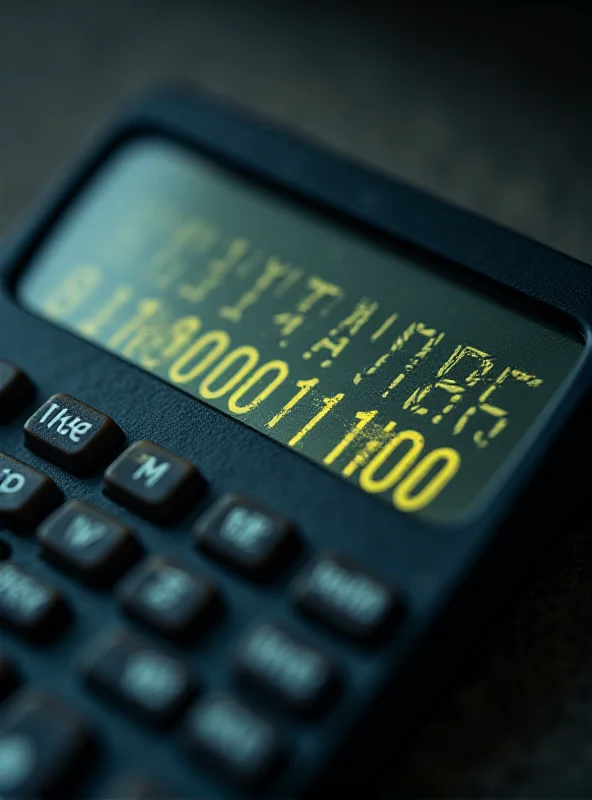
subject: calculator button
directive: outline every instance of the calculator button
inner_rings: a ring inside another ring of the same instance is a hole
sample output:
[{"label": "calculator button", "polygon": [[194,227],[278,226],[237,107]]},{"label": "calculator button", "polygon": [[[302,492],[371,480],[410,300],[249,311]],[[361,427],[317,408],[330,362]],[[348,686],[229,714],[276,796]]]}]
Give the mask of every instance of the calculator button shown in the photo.
[{"label": "calculator button", "polygon": [[183,664],[123,631],[113,630],[102,633],[91,645],[83,666],[86,679],[91,688],[126,707],[133,714],[155,724],[169,723],[182,709],[193,693],[194,689],[188,672]]},{"label": "calculator button", "polygon": [[199,546],[205,551],[226,562],[233,567],[253,577],[262,579],[270,577],[278,569],[298,550],[298,540],[289,522],[246,498],[233,495],[227,495],[221,499],[199,519],[196,525],[196,533]]},{"label": "calculator button", "polygon": [[15,688],[18,683],[18,677],[17,672],[12,662],[6,657],[0,654],[0,701],[4,699]]},{"label": "calculator button", "polygon": [[210,695],[201,699],[190,709],[185,723],[184,738],[186,745],[191,752],[206,759],[226,777],[247,785],[259,784],[267,779],[277,765],[281,754],[278,737],[270,724],[254,714],[239,702],[224,695]]},{"label": "calculator button", "polygon": [[293,710],[304,713],[315,712],[326,706],[327,701],[332,698],[336,685],[336,673],[331,663],[323,654],[293,637],[290,633],[272,623],[264,623],[257,626],[248,632],[239,648],[236,664],[236,669],[239,679],[244,683],[268,694]]},{"label": "calculator button", "polygon": [[163,635],[186,642],[210,619],[216,610],[217,592],[209,581],[166,558],[154,556],[147,559],[135,568],[119,585],[117,589],[118,599],[129,616],[144,623]]},{"label": "calculator button", "polygon": [[101,794],[101,797],[110,798],[114,800],[169,800],[175,796],[172,792],[157,784],[150,779],[138,774],[127,773],[116,777]]},{"label": "calculator button", "polygon": [[19,369],[7,361],[0,360],[0,423],[5,421],[11,418],[22,410],[32,397],[34,392],[32,384],[27,376]]},{"label": "calculator button", "polygon": [[67,607],[60,593],[54,588],[10,562],[2,562],[0,566],[0,620],[18,632],[33,639],[46,640],[61,631],[68,619]]},{"label": "calculator button", "polygon": [[380,637],[400,613],[402,606],[399,596],[392,588],[355,566],[334,555],[323,555],[297,576],[292,588],[295,603],[304,613],[347,635],[359,640],[371,640]]},{"label": "calculator button", "polygon": [[76,501],[69,501],[53,513],[38,529],[37,538],[41,545],[46,558],[61,567],[88,582],[104,584],[113,583],[141,556],[140,547],[130,530],[116,519],[103,513],[87,503]]},{"label": "calculator button", "polygon": [[73,473],[88,473],[110,457],[123,440],[123,433],[113,420],[104,414],[66,394],[55,394],[25,423],[25,443],[34,452]]},{"label": "calculator button", "polygon": [[53,481],[44,474],[5,454],[0,452],[0,526],[16,532],[23,533],[35,528],[39,521],[58,505],[64,497]]},{"label": "calculator button", "polygon": [[200,496],[203,490],[203,479],[194,465],[185,459],[170,452],[149,441],[140,441],[127,449],[105,472],[105,491],[110,497],[149,518],[160,521],[174,517]]},{"label": "calculator button", "polygon": [[61,701],[39,692],[23,691],[10,700],[0,719],[0,797],[5,798],[31,798],[48,797],[64,779],[70,779],[88,753],[90,742],[88,729],[82,719]]}]

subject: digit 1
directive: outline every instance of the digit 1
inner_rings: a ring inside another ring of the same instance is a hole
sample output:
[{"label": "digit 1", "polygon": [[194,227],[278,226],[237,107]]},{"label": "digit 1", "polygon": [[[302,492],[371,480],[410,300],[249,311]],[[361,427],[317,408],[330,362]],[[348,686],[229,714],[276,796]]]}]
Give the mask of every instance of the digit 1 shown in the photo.
[{"label": "digit 1", "polygon": [[326,416],[344,397],[344,393],[340,393],[332,397],[324,397],[323,400],[324,407],[305,425],[301,429],[288,443],[289,446],[294,446],[316,426],[320,420]]},{"label": "digit 1", "polygon": [[[378,451],[383,445],[383,439],[371,439],[365,444],[361,450],[356,453],[351,461],[345,466],[341,472],[342,476],[349,477],[353,476],[357,469],[366,465],[372,455]],[[383,427],[384,433],[390,433],[396,426],[395,421],[390,421]]]},{"label": "digit 1", "polygon": [[343,438],[330,452],[323,460],[323,463],[328,465],[333,463],[342,453],[355,439],[366,425],[375,417],[378,411],[356,412],[356,419],[360,420]]},{"label": "digit 1", "polygon": [[307,380],[299,380],[296,385],[298,386],[300,390],[270,421],[266,423],[266,427],[272,428],[284,417],[288,414],[301,399],[307,395],[309,391],[319,383],[319,378],[312,378]]}]

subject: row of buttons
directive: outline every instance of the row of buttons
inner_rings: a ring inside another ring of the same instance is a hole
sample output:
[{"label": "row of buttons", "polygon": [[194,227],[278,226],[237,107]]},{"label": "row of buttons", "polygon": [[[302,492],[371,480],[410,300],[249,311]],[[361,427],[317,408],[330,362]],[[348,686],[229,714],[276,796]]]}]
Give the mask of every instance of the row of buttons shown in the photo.
[{"label": "row of buttons", "polygon": [[[191,643],[199,631],[215,618],[222,606],[219,592],[208,579],[169,558],[153,555],[142,560],[117,586],[116,595],[121,606],[128,615],[161,635],[178,642]],[[319,557],[295,578],[292,591],[295,603],[304,613],[336,630],[360,640],[374,639],[387,629],[401,605],[391,589],[332,554]],[[58,590],[10,561],[0,562],[0,621],[23,635],[36,640],[49,640],[64,629],[71,615],[66,602]],[[113,576],[114,548],[120,548],[119,574],[139,559],[140,549],[125,528],[116,523],[101,541],[92,541],[86,537],[93,534],[78,526],[57,529],[51,517],[40,530],[40,539],[50,558],[80,577]],[[71,508],[82,504],[70,503],[58,511],[59,521],[71,519]],[[63,543],[69,531],[73,531],[70,541]]]}]

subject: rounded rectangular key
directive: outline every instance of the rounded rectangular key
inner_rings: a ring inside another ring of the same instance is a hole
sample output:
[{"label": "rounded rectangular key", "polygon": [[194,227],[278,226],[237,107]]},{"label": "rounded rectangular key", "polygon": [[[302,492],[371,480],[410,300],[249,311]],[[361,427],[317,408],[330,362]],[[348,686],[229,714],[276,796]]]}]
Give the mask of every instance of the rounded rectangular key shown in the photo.
[{"label": "rounded rectangular key", "polygon": [[239,647],[235,665],[236,672],[241,681],[272,697],[291,709],[303,713],[314,713],[325,708],[329,700],[333,698],[336,687],[336,672],[331,662],[323,654],[297,639],[285,630],[274,624],[264,623],[254,627],[247,633]]},{"label": "rounded rectangular key", "polygon": [[18,533],[26,533],[35,528],[40,521],[62,501],[63,495],[51,478],[7,454],[0,453],[0,528],[4,527]]},{"label": "rounded rectangular key", "polygon": [[169,520],[186,510],[187,506],[201,496],[204,486],[203,478],[195,466],[187,460],[149,441],[141,441],[132,445],[111,464],[104,474],[105,492],[116,501],[131,508],[149,519],[160,521]]},{"label": "rounded rectangular key", "polygon": [[4,708],[0,721],[0,797],[5,798],[31,798],[46,797],[67,782],[68,788],[72,790],[72,781],[89,752],[91,741],[89,730],[82,719],[60,700],[40,692],[25,690],[14,696]]},{"label": "rounded rectangular key", "polygon": [[66,394],[55,394],[45,403],[27,421],[24,428],[26,445],[36,453],[70,472],[83,474],[92,471],[107,460],[124,440],[124,433],[111,418],[80,401]]},{"label": "rounded rectangular key", "polygon": [[305,614],[350,637],[363,641],[375,640],[383,634],[401,613],[402,605],[401,599],[395,590],[360,568],[333,554],[324,554],[319,557],[296,577],[292,587],[292,594],[296,604]]},{"label": "rounded rectangular key", "polygon": [[117,587],[117,596],[122,607],[129,616],[143,623],[165,636],[184,642],[188,641],[209,621],[218,609],[217,592],[213,585],[205,578],[187,569],[170,559],[158,556],[151,556],[138,565]]},{"label": "rounded rectangular key", "polygon": [[184,726],[184,743],[189,750],[204,758],[220,771],[223,776],[250,786],[260,784],[269,778],[278,764],[281,754],[278,737],[270,724],[254,714],[238,701],[223,695],[209,695],[198,701],[189,711]]},{"label": "rounded rectangular key", "polygon": [[167,724],[177,716],[194,693],[194,685],[186,668],[183,664],[122,630],[112,629],[101,633],[89,646],[83,657],[83,672],[90,687],[123,706],[133,714],[154,724]]},{"label": "rounded rectangular key", "polygon": [[9,362],[0,359],[0,423],[4,422],[10,419],[22,410],[32,397],[34,393],[33,385],[25,373]]},{"label": "rounded rectangular key", "polygon": [[1,562],[0,567],[0,621],[19,633],[32,639],[45,640],[52,638],[63,630],[69,618],[68,608],[60,593],[48,584],[10,562]]},{"label": "rounded rectangular key", "polygon": [[57,565],[87,582],[104,585],[113,583],[141,556],[141,548],[130,530],[116,519],[100,511],[92,505],[79,501],[68,501],[42,523],[37,532],[37,538],[43,549],[44,556]]},{"label": "rounded rectangular key", "polygon": [[248,498],[230,494],[223,497],[216,503],[197,521],[195,530],[200,548],[253,578],[264,579],[272,577],[298,549],[298,539],[290,523],[278,515],[267,510]]},{"label": "rounded rectangular key", "polygon": [[116,776],[101,793],[101,797],[117,800],[170,800],[176,796],[174,792],[155,782],[150,778],[141,773],[130,773],[121,774]]}]

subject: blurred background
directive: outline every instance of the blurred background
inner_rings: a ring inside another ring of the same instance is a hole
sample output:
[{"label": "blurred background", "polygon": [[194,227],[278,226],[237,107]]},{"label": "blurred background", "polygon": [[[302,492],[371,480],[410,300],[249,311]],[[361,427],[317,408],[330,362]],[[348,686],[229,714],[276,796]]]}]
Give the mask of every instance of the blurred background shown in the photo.
[{"label": "blurred background", "polygon": [[[378,2],[371,0],[356,3],[289,0],[0,0],[0,235],[15,224],[42,189],[126,99],[163,77],[181,77],[369,164],[590,263],[592,259],[592,49],[592,9],[585,3]],[[525,582],[522,591],[475,647],[467,642],[468,659],[455,691],[446,695],[376,781],[382,797],[592,797],[592,545],[588,529],[559,531],[555,543]]]}]

